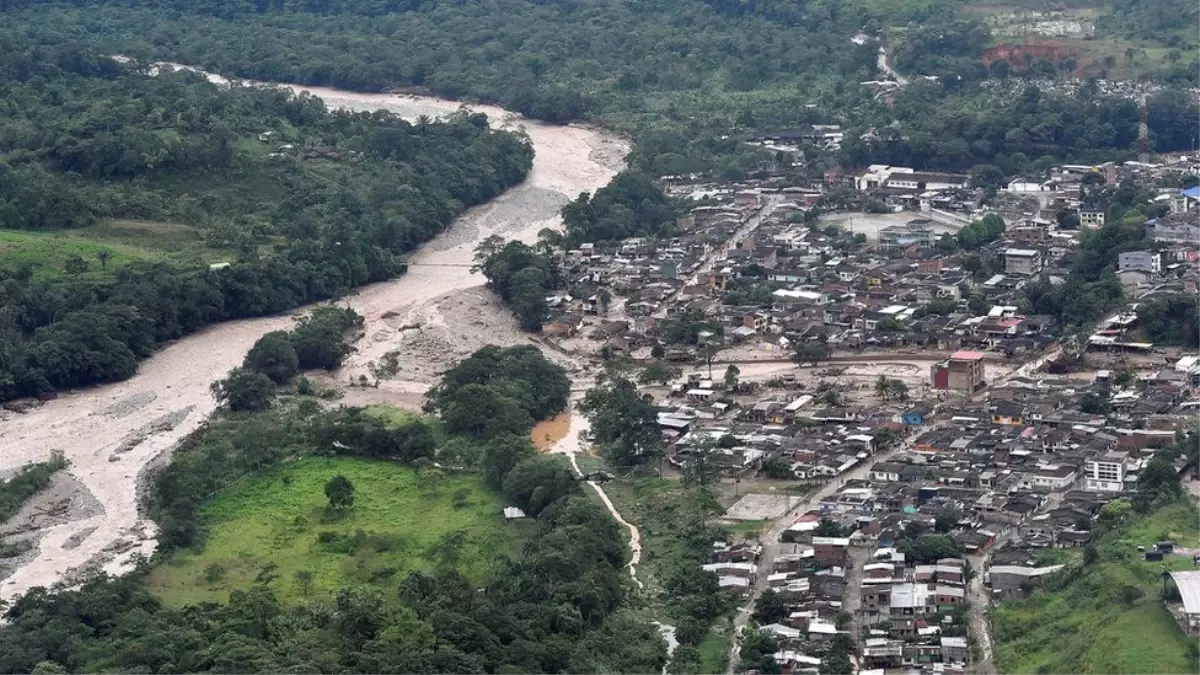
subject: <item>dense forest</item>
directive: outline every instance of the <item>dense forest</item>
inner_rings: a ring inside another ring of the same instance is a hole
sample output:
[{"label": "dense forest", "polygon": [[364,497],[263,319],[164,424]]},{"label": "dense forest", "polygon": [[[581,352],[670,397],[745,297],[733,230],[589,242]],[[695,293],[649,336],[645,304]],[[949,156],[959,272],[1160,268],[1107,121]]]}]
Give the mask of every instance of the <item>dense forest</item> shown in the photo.
[{"label": "dense forest", "polygon": [[[716,171],[735,178],[760,166],[764,158],[738,139],[744,135],[809,123],[839,123],[848,128],[849,147],[838,160],[855,164],[906,163],[920,168],[966,170],[979,163],[1000,163],[1016,173],[1043,155],[1086,162],[1133,155],[1138,112],[1130,101],[1099,94],[1078,96],[1046,90],[1036,102],[987,85],[1005,78],[1069,79],[1070,74],[1045,61],[990,72],[979,58],[992,38],[988,25],[953,0],[908,3],[834,0],[726,2],[578,0],[562,3],[505,0],[497,4],[368,0],[211,0],[204,2],[133,0],[77,0],[50,3],[4,0],[6,18],[47,39],[83,41],[143,59],[169,59],[236,76],[372,91],[409,89],[455,98],[488,100],[546,121],[592,118],[637,137],[630,164],[653,175]],[[1191,148],[1196,109],[1194,98],[1152,107],[1151,136],[1157,150]],[[916,82],[891,97],[878,97],[859,83],[876,79],[877,37],[893,47],[895,67],[911,75],[937,76],[937,82]],[[1119,17],[1124,33],[1152,30],[1162,16],[1125,1]],[[1174,86],[1195,85],[1195,67],[1173,64],[1186,77]],[[1165,91],[1164,101],[1184,94],[1176,88]]]},{"label": "dense forest", "polygon": [[524,178],[532,163],[532,149],[524,138],[490,130],[483,115],[461,115],[443,123],[409,123],[387,113],[331,113],[319,99],[267,88],[221,89],[186,71],[150,76],[86,49],[2,33],[0,47],[0,228],[42,232],[84,227],[111,217],[190,226],[228,265],[148,260],[94,276],[88,269],[108,269],[108,250],[97,252],[95,261],[73,256],[62,269],[39,269],[27,261],[0,270],[0,400],[128,377],[156,346],[216,321],[269,314],[341,295],[362,284],[388,279],[404,270],[402,254],[446,228],[463,208],[487,200]]}]

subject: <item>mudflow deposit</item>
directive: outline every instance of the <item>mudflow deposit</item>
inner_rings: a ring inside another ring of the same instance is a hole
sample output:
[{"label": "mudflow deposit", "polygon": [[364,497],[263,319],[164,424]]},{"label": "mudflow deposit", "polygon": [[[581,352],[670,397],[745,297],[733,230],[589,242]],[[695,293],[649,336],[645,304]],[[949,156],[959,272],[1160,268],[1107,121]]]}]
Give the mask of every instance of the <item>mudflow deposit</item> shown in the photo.
[{"label": "mudflow deposit", "polygon": [[[0,478],[27,463],[47,459],[54,450],[65,452],[70,469],[12,520],[0,526],[0,535],[30,538],[36,544],[10,567],[0,585],[0,599],[10,599],[35,587],[73,580],[87,570],[125,571],[136,557],[154,552],[156,527],[139,509],[139,496],[149,470],[167,460],[171,448],[203,423],[215,407],[208,385],[239,364],[252,344],[266,332],[291,327],[291,315],[220,324],[169,346],[141,364],[137,374],[126,382],[69,393],[23,413],[0,412]],[[470,105],[470,109],[487,114],[495,126],[525,130],[535,148],[535,160],[527,181],[491,202],[466,212],[451,228],[410,257],[410,271],[399,279],[363,288],[346,302],[366,318],[365,333],[338,378],[344,384],[356,381],[389,352],[398,356],[399,371],[372,389],[349,388],[346,403],[387,402],[412,407],[447,365],[485,344],[526,344],[508,313],[484,287],[483,277],[470,271],[475,245],[492,234],[532,242],[542,228],[560,226],[559,210],[570,198],[605,185],[622,166],[629,147],[624,140],[594,128],[540,124],[492,106]],[[332,108],[363,110],[386,109],[409,119],[443,116],[461,109],[458,102],[426,97],[360,94],[329,89],[306,88]]]}]

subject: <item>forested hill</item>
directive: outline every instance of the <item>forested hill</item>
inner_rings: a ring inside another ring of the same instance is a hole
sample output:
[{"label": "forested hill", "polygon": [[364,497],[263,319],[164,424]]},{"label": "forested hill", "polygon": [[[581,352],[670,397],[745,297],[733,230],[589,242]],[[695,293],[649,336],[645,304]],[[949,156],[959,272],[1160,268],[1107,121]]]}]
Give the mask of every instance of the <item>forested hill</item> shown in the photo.
[{"label": "forested hill", "polygon": [[[364,283],[388,279],[403,270],[401,255],[444,229],[462,209],[487,200],[524,178],[533,160],[527,140],[489,129],[484,115],[463,115],[444,123],[410,124],[390,114],[329,112],[319,99],[263,88],[222,89],[191,73],[146,75],[103,55],[61,42],[20,36],[15,32],[0,33],[0,237],[0,400],[128,377],[154,347],[216,321],[273,313],[341,294]],[[97,238],[119,231],[133,233],[125,239]],[[232,263],[224,269],[209,269],[213,262]]]},{"label": "forested hill", "polygon": [[[1134,104],[1090,88],[1075,96],[1068,86],[1074,75],[1043,59],[999,70],[984,67],[983,50],[997,37],[964,0],[499,0],[487,3],[425,0],[0,0],[0,17],[30,34],[54,41],[70,40],[142,58],[173,60],[240,77],[369,91],[407,88],[453,98],[486,100],[549,122],[588,118],[632,134],[637,141],[629,164],[651,175],[712,171],[734,180],[758,169],[767,157],[738,139],[754,133],[817,123],[840,123],[849,139],[878,139],[850,144],[841,154],[820,158],[829,166],[898,163],[929,170],[968,171],[978,164],[998,165],[1010,173],[1025,171],[1036,158],[1092,163],[1133,157],[1138,117]],[[1190,149],[1196,111],[1194,96],[1183,89],[1196,83],[1195,67],[1181,61],[1153,76],[1169,88],[1151,102],[1150,135],[1155,151]],[[914,77],[912,85],[884,98],[861,83],[880,78],[876,60],[881,43],[892,47],[896,67]],[[1022,95],[1024,84],[1043,82],[1039,96]],[[936,83],[921,82],[917,75],[936,76]]]},{"label": "forested hill", "polygon": [[[577,117],[586,106],[604,105],[603,97],[624,92],[697,89],[714,79],[740,91],[801,78],[871,74],[875,48],[853,44],[849,38],[873,20],[865,0],[758,0],[749,3],[724,0],[653,0],[633,2],[606,0],[462,2],[439,0],[82,0],[55,4],[7,0],[0,7],[29,8],[46,30],[69,30],[81,38],[100,39],[112,47],[158,57],[170,57],[245,77],[367,90],[420,85],[443,95],[481,97],[548,120]],[[906,17],[921,19],[925,10]],[[952,5],[952,0],[926,3]]]}]

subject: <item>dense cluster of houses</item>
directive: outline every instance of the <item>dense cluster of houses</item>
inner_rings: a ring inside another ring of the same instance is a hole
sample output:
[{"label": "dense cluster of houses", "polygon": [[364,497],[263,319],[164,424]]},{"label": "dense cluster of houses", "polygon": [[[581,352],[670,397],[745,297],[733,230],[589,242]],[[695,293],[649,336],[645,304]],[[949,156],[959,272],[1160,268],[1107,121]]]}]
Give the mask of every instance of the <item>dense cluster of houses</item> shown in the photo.
[{"label": "dense cluster of houses", "polygon": [[[716,544],[707,570],[717,573],[722,587],[748,593],[761,573],[769,574],[767,585],[782,595],[789,609],[786,619],[763,627],[782,645],[776,657],[787,673],[814,667],[825,643],[840,631],[857,633],[860,669],[918,668],[958,673],[968,660],[966,608],[971,577],[980,574],[984,589],[975,602],[999,601],[1026,594],[1062,566],[1046,560],[1048,550],[1087,546],[1102,505],[1134,492],[1138,475],[1158,449],[1175,442],[1175,430],[1194,422],[1194,400],[1200,385],[1200,357],[1185,357],[1174,364],[1119,373],[1100,371],[1083,379],[1075,375],[1016,377],[990,387],[984,396],[946,400],[907,422],[868,415],[857,421],[815,419],[806,410],[809,400],[798,406],[758,405],[743,407],[735,423],[694,419],[681,434],[672,434],[672,456],[682,463],[704,447],[721,454],[724,469],[738,471],[777,456],[786,457],[798,476],[824,481],[860,469],[781,533],[778,553],[768,571],[760,567],[761,543]],[[943,535],[953,541],[952,555],[925,560],[909,559],[904,541],[920,534]],[[882,427],[908,433],[901,450],[881,459],[873,431]],[[734,439],[721,449],[697,441],[705,437]],[[833,526],[839,536],[822,536],[817,530]],[[1099,402],[1103,410],[1084,411]]]},{"label": "dense cluster of houses", "polygon": [[[670,358],[692,359],[697,343],[672,344],[663,333],[672,318],[698,315],[716,329],[699,338],[726,345],[743,342],[787,350],[801,343],[818,343],[832,349],[905,347],[990,350],[1010,355],[1037,352],[1054,340],[1060,328],[1055,317],[1023,313],[1025,285],[1043,277],[1055,284],[1065,283],[1080,240],[1080,231],[1104,225],[1105,213],[1079,200],[1081,184],[1158,177],[1172,169],[1200,168],[1193,159],[1163,165],[1109,164],[1098,167],[1059,166],[1043,182],[1011,181],[1005,192],[1035,206],[1024,212],[1001,212],[1008,226],[1002,236],[964,252],[942,244],[942,237],[985,213],[953,195],[968,189],[965,176],[920,173],[904,167],[874,166],[847,178],[860,190],[886,200],[888,209],[913,209],[910,218],[894,213],[898,223],[877,230],[874,244],[865,248],[850,230],[823,228],[806,215],[825,187],[704,186],[690,193],[705,200],[678,221],[675,236],[660,240],[637,238],[602,246],[587,243],[566,253],[562,262],[571,293],[550,299],[555,312],[542,328],[551,337],[572,336],[590,315],[605,319],[587,335],[619,353],[666,342]],[[1196,292],[1200,278],[1195,262],[1200,261],[1200,187],[1189,190],[1162,190],[1159,200],[1170,204],[1170,213],[1145,224],[1155,249],[1121,252],[1117,272],[1129,298],[1145,301],[1166,295]],[[1078,229],[1064,229],[1063,213],[1078,219]],[[1133,325],[1109,326],[1119,334]]]},{"label": "dense cluster of houses", "polygon": [[[1135,490],[1139,474],[1158,449],[1174,442],[1176,429],[1192,424],[1200,386],[1200,356],[1171,360],[1153,354],[1138,330],[1140,301],[1197,291],[1200,250],[1200,189],[1161,189],[1157,201],[1168,204],[1168,214],[1145,224],[1153,250],[1121,252],[1117,274],[1132,302],[1103,321],[1079,349],[1140,351],[1129,369],[1017,376],[987,383],[987,360],[1047,351],[1061,337],[1056,318],[1025,313],[1024,287],[1036,279],[1065,283],[1083,231],[1104,226],[1106,212],[1085,201],[1082,187],[1134,179],[1145,185],[1176,173],[1200,172],[1200,158],[1165,158],[1161,163],[1055,167],[1044,181],[1012,180],[992,208],[1007,224],[1004,233],[960,251],[942,236],[980,218],[983,192],[965,176],[878,165],[847,176],[831,171],[820,186],[672,186],[705,201],[680,220],[674,236],[663,240],[633,239],[605,247],[586,245],[566,253],[563,263],[573,292],[556,303],[560,314],[545,327],[551,335],[571,335],[589,314],[601,317],[588,336],[619,352],[655,347],[666,361],[694,362],[706,345],[751,347],[784,358],[806,345],[832,350],[918,346],[944,355],[929,366],[928,388],[913,396],[864,400],[796,382],[797,374],[745,387],[695,372],[658,397],[658,418],[670,464],[684,468],[702,456],[725,475],[783,478],[839,487],[782,532],[766,565],[762,542],[716,542],[705,570],[716,573],[721,587],[743,595],[764,584],[784,598],[787,613],[764,627],[781,645],[775,657],[784,672],[813,672],[830,641],[842,633],[856,636],[860,673],[915,667],[927,672],[962,672],[969,660],[967,606],[1025,594],[1057,570],[1052,549],[1086,546],[1102,505]],[[871,247],[847,228],[824,228],[808,211],[831,189],[850,190],[893,211],[893,223],[877,230]],[[840,141],[839,129],[812,127],[760,139],[763,146],[784,154]],[[944,537],[945,555],[914,555],[913,540],[925,536]],[[811,371],[837,379],[837,367],[814,356]],[[695,332],[677,330],[684,319],[703,325]]]}]

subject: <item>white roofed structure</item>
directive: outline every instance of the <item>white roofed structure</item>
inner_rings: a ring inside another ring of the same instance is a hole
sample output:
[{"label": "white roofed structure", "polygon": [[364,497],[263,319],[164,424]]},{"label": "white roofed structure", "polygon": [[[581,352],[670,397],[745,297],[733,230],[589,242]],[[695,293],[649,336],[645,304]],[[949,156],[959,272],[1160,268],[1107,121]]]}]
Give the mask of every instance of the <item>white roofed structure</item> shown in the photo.
[{"label": "white roofed structure", "polygon": [[1194,635],[1200,630],[1200,570],[1190,570],[1188,571],[1173,571],[1170,575],[1178,590],[1182,601],[1188,632]]}]

